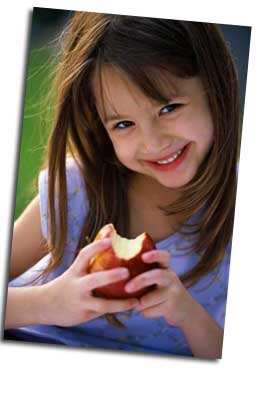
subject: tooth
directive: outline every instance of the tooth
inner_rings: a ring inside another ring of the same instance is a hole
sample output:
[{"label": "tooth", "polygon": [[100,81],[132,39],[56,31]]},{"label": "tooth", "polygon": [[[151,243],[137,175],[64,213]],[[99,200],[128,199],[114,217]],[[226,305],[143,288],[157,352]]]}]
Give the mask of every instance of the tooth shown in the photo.
[{"label": "tooth", "polygon": [[161,164],[167,164],[172,162],[176,160],[177,158],[178,157],[179,157],[182,152],[182,149],[178,151],[174,156],[169,158],[165,160],[159,161],[156,163]]}]

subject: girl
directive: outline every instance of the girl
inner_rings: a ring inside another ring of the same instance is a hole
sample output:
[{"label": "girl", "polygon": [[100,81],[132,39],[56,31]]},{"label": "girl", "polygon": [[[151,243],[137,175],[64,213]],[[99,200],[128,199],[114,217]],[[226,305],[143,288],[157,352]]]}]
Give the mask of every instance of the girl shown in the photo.
[{"label": "girl", "polygon": [[[63,37],[62,57],[57,71],[56,90],[57,96],[55,120],[47,151],[47,163],[39,177],[39,194],[16,222],[14,229],[6,317],[5,338],[70,345],[212,358],[221,358],[236,190],[236,172],[239,144],[239,106],[237,76],[232,60],[219,29],[212,24],[138,17],[76,12],[66,27]],[[99,230],[105,223],[113,223],[119,234],[132,239],[146,230],[156,242],[156,249],[143,255],[144,262],[159,262],[163,268],[143,273],[126,284],[125,288],[129,293],[155,283],[155,289],[140,299],[114,300],[96,298],[92,293],[94,288],[127,278],[127,270],[122,268],[86,275],[86,268],[91,258],[111,244],[107,239],[91,243]],[[125,324],[124,330],[111,326],[103,316],[115,312]]]}]

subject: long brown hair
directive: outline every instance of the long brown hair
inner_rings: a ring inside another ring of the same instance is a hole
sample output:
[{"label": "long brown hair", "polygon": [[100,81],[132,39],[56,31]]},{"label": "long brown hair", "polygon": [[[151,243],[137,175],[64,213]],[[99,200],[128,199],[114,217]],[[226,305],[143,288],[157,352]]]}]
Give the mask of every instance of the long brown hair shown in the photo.
[{"label": "long brown hair", "polygon": [[[83,176],[90,205],[78,245],[77,250],[84,246],[88,237],[91,242],[99,229],[106,223],[112,222],[121,235],[127,236],[129,232],[129,213],[127,199],[127,185],[130,171],[120,163],[113,151],[112,144],[100,120],[96,110],[92,85],[93,77],[100,76],[103,65],[111,65],[126,74],[147,96],[162,102],[166,97],[157,78],[157,71],[165,71],[181,78],[200,77],[208,97],[214,128],[214,142],[209,153],[191,182],[179,189],[179,200],[162,208],[167,215],[178,214],[182,223],[179,231],[195,235],[193,250],[202,255],[193,269],[181,277],[182,281],[192,284],[209,272],[215,269],[224,256],[226,248],[232,236],[236,191],[236,169],[239,149],[240,121],[238,86],[238,81],[234,63],[220,31],[215,24],[151,18],[80,12],[76,12],[67,25],[63,35],[62,53],[56,76],[57,99],[55,120],[47,150],[49,214],[49,235],[48,242],[51,255],[51,263],[43,273],[48,273],[59,265],[63,255],[67,237],[67,198],[65,162],[67,153],[71,153],[78,165]],[[189,225],[188,220],[200,210],[204,210],[199,220],[194,224]],[[55,198],[57,193],[60,212],[56,226]]]}]

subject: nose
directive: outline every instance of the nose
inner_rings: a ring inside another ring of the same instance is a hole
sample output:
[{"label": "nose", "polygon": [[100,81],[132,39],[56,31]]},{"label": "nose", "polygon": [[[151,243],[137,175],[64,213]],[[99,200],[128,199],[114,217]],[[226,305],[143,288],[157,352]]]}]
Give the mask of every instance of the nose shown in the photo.
[{"label": "nose", "polygon": [[172,145],[172,139],[170,135],[162,130],[160,127],[152,123],[148,123],[150,124],[143,125],[140,130],[141,143],[141,147],[140,151],[145,155],[149,155],[154,156],[162,153]]}]

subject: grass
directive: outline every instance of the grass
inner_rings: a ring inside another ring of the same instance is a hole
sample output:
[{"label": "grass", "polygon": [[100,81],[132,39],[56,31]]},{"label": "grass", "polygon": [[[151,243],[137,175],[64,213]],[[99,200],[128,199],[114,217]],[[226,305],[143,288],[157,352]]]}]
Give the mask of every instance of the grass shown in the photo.
[{"label": "grass", "polygon": [[51,55],[51,50],[47,47],[43,47],[39,49],[34,48],[30,51],[27,71],[26,86],[24,104],[22,127],[18,165],[18,176],[16,194],[15,219],[17,219],[26,206],[37,193],[38,189],[37,184],[38,172],[42,164],[47,140],[51,125],[51,108],[47,106],[46,99],[49,86],[49,76],[52,67],[49,62]]}]

